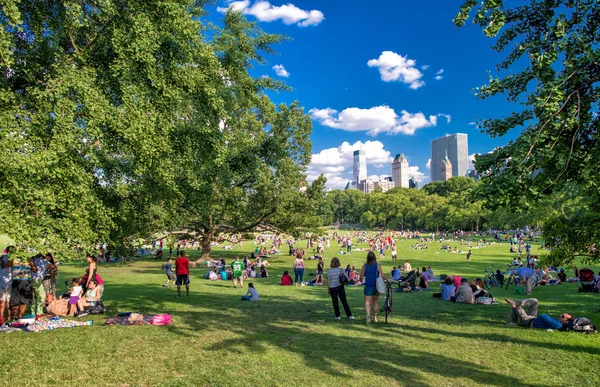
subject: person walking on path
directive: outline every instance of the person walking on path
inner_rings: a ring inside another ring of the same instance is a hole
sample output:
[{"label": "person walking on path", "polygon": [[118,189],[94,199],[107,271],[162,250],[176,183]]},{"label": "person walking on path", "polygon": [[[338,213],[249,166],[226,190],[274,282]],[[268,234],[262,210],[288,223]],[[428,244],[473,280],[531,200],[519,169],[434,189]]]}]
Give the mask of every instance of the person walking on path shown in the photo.
[{"label": "person walking on path", "polygon": [[189,296],[189,287],[190,283],[189,274],[189,266],[190,262],[185,255],[185,251],[180,251],[180,256],[175,260],[176,272],[176,281],[178,297],[181,297],[181,286],[185,284],[186,290],[186,296]]},{"label": "person walking on path", "polygon": [[304,280],[304,272],[305,270],[304,261],[301,255],[299,253],[293,263],[294,268],[295,280],[295,285],[297,286],[299,281],[302,285],[303,284]]},{"label": "person walking on path", "polygon": [[341,267],[340,260],[335,256],[331,261],[331,267],[328,272],[328,292],[332,299],[334,310],[336,320],[340,320],[339,300],[341,302],[348,319],[354,319],[347,301],[344,284],[349,282],[344,270]]},{"label": "person walking on path", "polygon": [[239,257],[236,256],[235,260],[231,263],[232,275],[232,279],[234,287],[236,289],[239,282],[240,288],[243,288],[243,274],[245,266],[244,263],[239,260]]},{"label": "person walking on path", "polygon": [[387,279],[377,261],[375,253],[372,251],[368,251],[366,263],[363,266],[359,277],[364,280],[365,287],[364,290],[365,302],[366,320],[367,326],[371,321],[371,310],[373,317],[373,322],[377,322],[378,303],[379,293],[376,287],[376,281],[378,276],[381,276],[385,281]]}]

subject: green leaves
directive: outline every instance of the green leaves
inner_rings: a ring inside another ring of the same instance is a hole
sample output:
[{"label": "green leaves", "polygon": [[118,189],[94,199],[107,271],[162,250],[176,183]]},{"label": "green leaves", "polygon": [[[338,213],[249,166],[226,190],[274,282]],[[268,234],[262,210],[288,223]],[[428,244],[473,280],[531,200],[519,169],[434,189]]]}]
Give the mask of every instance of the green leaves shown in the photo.
[{"label": "green leaves", "polygon": [[[477,167],[483,177],[483,187],[478,191],[491,207],[517,206],[532,211],[544,201],[544,196],[557,194],[575,187],[584,196],[600,202],[600,194],[596,183],[600,178],[599,168],[600,152],[597,146],[599,135],[598,105],[600,100],[599,65],[600,49],[596,27],[600,18],[600,9],[596,0],[556,1],[533,0],[527,5],[505,9],[500,1],[484,1],[479,5],[466,1],[454,22],[462,26],[472,8],[477,10],[476,23],[483,27],[484,34],[489,37],[496,36],[502,26],[506,27],[498,38],[494,49],[499,52],[509,46],[513,49],[498,67],[498,75],[493,75],[488,85],[483,86],[476,95],[481,99],[504,94],[509,101],[520,104],[508,117],[483,120],[479,126],[491,136],[502,136],[513,130],[522,131],[517,139],[479,160]],[[563,258],[569,260],[578,252],[586,252],[581,239],[572,238],[558,235],[550,220],[546,220],[545,230],[556,237],[549,242],[555,257],[563,254]],[[575,222],[575,233],[589,237],[588,244],[600,243],[597,235],[588,229],[591,225],[587,222]],[[527,58],[528,64],[517,61]]]}]

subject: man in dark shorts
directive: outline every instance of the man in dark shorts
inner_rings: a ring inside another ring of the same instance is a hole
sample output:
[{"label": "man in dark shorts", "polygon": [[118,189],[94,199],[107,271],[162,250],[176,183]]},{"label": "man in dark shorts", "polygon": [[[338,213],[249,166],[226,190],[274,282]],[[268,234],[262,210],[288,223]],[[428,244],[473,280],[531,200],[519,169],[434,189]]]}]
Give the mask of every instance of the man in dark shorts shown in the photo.
[{"label": "man in dark shorts", "polygon": [[189,260],[185,256],[185,251],[181,251],[179,257],[175,260],[176,272],[176,283],[177,287],[178,297],[181,297],[180,291],[183,284],[186,288],[186,295],[189,296],[189,286],[190,282],[189,277]]}]

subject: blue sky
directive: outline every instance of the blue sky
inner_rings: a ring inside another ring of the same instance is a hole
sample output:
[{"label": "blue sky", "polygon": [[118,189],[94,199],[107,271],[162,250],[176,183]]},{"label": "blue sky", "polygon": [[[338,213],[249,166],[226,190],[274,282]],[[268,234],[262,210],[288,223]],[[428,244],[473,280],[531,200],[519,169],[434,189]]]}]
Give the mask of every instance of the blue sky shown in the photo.
[{"label": "blue sky", "polygon": [[[351,152],[361,144],[367,152],[368,176],[391,174],[391,158],[402,152],[408,157],[412,175],[423,185],[429,181],[430,140],[451,133],[467,133],[469,137],[469,154],[486,153],[514,138],[518,133],[493,139],[479,131],[472,123],[478,119],[503,116],[516,108],[500,97],[483,101],[474,98],[473,89],[486,83],[490,72],[495,73],[495,65],[504,57],[490,49],[494,42],[484,36],[478,27],[469,22],[459,30],[451,22],[463,0],[381,0],[376,3],[352,0],[233,1],[218,0],[217,6],[222,10],[228,6],[236,7],[258,23],[267,32],[287,35],[293,39],[277,46],[278,56],[270,56],[268,65],[255,67],[251,72],[256,76],[268,76],[285,81],[294,91],[271,95],[275,103],[298,100],[313,117],[313,160],[308,170],[309,180],[325,172],[329,188],[342,188],[352,175]],[[219,15],[217,9],[213,8],[213,15]]]}]

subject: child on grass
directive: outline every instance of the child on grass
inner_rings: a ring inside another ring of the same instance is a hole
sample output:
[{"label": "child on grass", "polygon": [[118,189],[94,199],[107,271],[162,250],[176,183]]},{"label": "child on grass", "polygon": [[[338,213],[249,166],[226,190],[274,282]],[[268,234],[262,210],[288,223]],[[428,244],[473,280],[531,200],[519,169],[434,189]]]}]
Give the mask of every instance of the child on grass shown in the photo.
[{"label": "child on grass", "polygon": [[167,278],[167,282],[163,285],[166,287],[174,287],[176,278],[174,273],[173,270],[172,258],[168,258],[167,263],[163,266],[163,270],[165,271]]},{"label": "child on grass", "polygon": [[70,298],[68,303],[69,305],[68,316],[74,316],[75,312],[77,309],[77,304],[83,291],[82,287],[80,285],[80,280],[77,278],[73,278],[72,282],[72,286],[70,290]]},{"label": "child on grass", "polygon": [[248,283],[248,291],[246,295],[242,296],[242,300],[247,301],[257,301],[259,300],[259,296],[257,291],[254,287],[253,283],[249,282],[251,283]]}]

